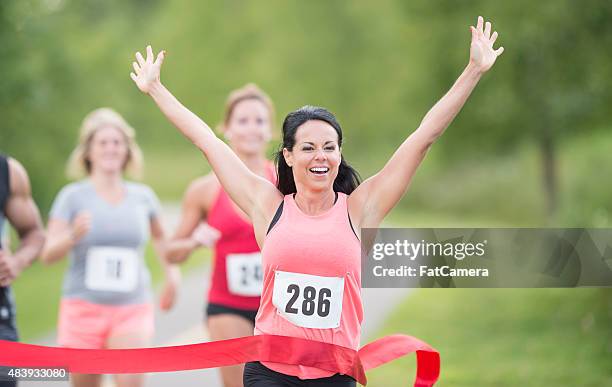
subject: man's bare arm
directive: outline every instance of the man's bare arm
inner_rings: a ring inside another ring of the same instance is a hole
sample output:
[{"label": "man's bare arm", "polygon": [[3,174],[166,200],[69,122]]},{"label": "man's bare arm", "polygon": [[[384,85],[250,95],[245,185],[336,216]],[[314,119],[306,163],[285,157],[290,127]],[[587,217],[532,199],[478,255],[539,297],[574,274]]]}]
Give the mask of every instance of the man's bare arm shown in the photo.
[{"label": "man's bare arm", "polygon": [[7,286],[27,267],[34,261],[39,254],[44,244],[45,236],[39,211],[31,196],[31,187],[26,170],[19,162],[13,159],[8,159],[10,192],[5,207],[5,215],[18,234],[20,242],[16,251],[12,254],[7,251],[0,251],[0,286]]}]

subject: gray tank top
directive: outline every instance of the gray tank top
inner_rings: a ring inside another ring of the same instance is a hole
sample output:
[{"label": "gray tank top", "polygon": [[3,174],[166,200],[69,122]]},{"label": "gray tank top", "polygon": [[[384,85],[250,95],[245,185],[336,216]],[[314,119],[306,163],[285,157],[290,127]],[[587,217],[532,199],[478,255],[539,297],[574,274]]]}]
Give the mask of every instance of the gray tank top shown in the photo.
[{"label": "gray tank top", "polygon": [[91,215],[91,229],[71,250],[69,268],[64,278],[63,289],[63,299],[78,299],[98,304],[119,305],[143,303],[151,301],[151,285],[150,274],[144,262],[144,250],[149,239],[150,220],[158,216],[160,209],[159,201],[153,191],[146,185],[125,181],[126,195],[120,204],[111,204],[98,195],[91,181],[87,179],[66,186],[59,192],[53,204],[49,217],[70,222],[82,211],[88,211]]}]

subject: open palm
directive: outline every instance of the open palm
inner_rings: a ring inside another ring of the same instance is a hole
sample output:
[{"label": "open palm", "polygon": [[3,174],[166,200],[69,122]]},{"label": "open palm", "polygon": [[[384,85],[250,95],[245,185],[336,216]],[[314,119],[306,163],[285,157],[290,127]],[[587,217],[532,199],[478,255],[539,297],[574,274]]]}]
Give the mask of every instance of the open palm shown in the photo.
[{"label": "open palm", "polygon": [[165,51],[161,51],[155,59],[152,48],[150,45],[146,47],[146,57],[145,59],[139,51],[135,54],[137,62],[133,62],[133,66],[134,72],[129,73],[132,79],[140,90],[145,93],[149,93],[152,86],[160,81],[160,71],[165,55]]},{"label": "open palm", "polygon": [[470,26],[472,34],[470,53],[470,62],[477,66],[482,72],[489,70],[495,62],[498,56],[502,54],[504,50],[503,46],[497,49],[498,50],[493,49],[493,45],[497,39],[498,35],[496,31],[491,34],[491,23],[489,22],[484,23],[484,19],[479,15],[476,27]]}]

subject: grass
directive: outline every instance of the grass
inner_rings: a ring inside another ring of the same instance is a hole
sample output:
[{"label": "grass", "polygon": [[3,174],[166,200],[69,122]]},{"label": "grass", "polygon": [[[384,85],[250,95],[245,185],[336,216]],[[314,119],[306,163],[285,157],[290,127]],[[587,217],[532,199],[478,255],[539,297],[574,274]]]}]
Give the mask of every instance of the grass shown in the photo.
[{"label": "grass", "polygon": [[497,219],[485,216],[463,216],[451,213],[421,212],[393,211],[385,218],[384,225],[391,227],[431,228],[441,227],[456,228],[503,227],[512,227],[516,225],[502,219]]},{"label": "grass", "polygon": [[[394,333],[404,333],[423,339],[439,351],[442,359],[441,376],[437,386],[469,387],[482,386],[589,386],[598,387],[612,384],[612,289],[583,289],[418,289],[396,310],[376,337]],[[376,387],[405,386],[414,379],[415,371],[415,357],[411,355],[383,366],[368,373],[369,385]]]}]

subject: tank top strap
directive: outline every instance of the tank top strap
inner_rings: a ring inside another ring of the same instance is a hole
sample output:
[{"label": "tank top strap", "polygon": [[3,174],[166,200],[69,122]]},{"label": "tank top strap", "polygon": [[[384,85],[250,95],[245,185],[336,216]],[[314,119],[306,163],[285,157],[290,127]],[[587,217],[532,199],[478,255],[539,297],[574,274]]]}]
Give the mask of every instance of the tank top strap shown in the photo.
[{"label": "tank top strap", "polygon": [[334,217],[343,223],[347,224],[351,231],[359,241],[359,238],[356,233],[353,225],[350,218],[348,208],[348,195],[342,192],[337,192],[338,197],[333,209],[334,213]]},{"label": "tank top strap", "polygon": [[342,208],[346,209],[348,205],[347,203],[347,199],[348,197],[345,193],[341,192],[336,192],[337,197],[336,204],[338,207],[338,209]]},{"label": "tank top strap", "polygon": [[292,215],[296,212],[297,208],[297,206],[294,199],[293,194],[289,194],[284,196],[283,203],[283,212],[286,218],[292,214]]}]

